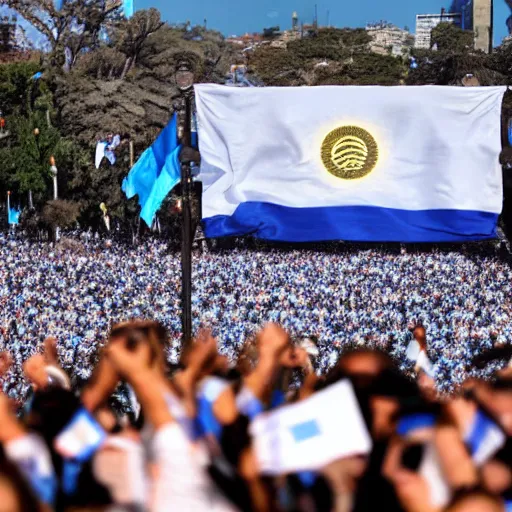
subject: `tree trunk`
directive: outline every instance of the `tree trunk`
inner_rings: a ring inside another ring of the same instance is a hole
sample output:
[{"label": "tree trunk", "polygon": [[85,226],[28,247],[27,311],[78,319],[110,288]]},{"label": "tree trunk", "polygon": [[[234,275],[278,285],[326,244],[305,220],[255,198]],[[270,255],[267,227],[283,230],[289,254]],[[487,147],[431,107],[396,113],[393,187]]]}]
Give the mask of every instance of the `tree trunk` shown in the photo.
[{"label": "tree trunk", "polygon": [[123,80],[125,79],[126,75],[129,71],[131,69],[132,59],[131,57],[128,57],[125,63],[120,79]]}]

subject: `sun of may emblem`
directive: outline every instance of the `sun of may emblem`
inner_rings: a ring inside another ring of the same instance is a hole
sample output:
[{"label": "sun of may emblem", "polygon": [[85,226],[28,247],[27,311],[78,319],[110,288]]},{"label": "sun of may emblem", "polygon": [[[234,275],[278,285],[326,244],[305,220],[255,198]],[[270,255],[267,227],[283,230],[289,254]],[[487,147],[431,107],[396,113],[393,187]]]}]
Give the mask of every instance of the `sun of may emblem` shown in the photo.
[{"label": "sun of may emblem", "polygon": [[329,173],[339,178],[349,180],[361,178],[367,175],[375,168],[378,158],[378,147],[376,142],[372,135],[366,130],[356,126],[342,126],[331,131],[325,138],[323,142],[321,152],[322,160]]}]

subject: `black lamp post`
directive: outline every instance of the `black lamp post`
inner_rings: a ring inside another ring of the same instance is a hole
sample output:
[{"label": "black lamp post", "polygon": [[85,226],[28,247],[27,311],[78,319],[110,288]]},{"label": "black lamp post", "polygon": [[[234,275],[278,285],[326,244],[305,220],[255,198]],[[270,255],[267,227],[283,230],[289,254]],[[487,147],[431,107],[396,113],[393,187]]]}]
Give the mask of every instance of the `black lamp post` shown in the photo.
[{"label": "black lamp post", "polygon": [[[181,164],[182,213],[182,242],[181,255],[182,277],[182,348],[192,341],[192,233],[191,200],[190,195],[192,179],[191,172],[191,162],[184,158],[180,158]],[[175,77],[177,86],[180,91],[184,110],[181,144],[187,148],[191,146],[191,123],[194,74],[189,63],[184,61],[179,63]]]}]

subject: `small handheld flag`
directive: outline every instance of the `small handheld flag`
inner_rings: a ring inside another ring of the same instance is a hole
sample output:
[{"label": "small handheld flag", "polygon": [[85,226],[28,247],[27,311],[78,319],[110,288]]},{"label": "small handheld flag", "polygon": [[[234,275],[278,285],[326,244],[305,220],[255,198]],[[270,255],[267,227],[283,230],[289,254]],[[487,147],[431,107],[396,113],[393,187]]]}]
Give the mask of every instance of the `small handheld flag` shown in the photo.
[{"label": "small handheld flag", "polygon": [[8,224],[11,225],[18,225],[21,213],[21,211],[18,207],[18,209],[14,208],[9,208],[8,213]]}]

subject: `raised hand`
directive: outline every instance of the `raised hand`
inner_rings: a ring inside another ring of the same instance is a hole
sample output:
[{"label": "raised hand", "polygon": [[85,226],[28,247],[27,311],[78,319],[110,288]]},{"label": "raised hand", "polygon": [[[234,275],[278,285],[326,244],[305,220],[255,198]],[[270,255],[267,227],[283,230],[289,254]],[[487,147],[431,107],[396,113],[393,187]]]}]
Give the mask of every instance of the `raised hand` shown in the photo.
[{"label": "raised hand", "polygon": [[53,365],[55,366],[59,366],[57,347],[58,342],[55,337],[49,337],[44,340],[44,356],[47,364]]},{"label": "raised hand", "polygon": [[4,377],[9,370],[12,364],[12,358],[10,353],[8,352],[1,352],[0,355],[0,378]]},{"label": "raised hand", "polygon": [[41,354],[35,354],[28,359],[23,365],[24,374],[27,379],[32,385],[35,390],[41,389],[45,389],[48,385],[48,377],[47,373],[45,369],[46,364],[44,356]]},{"label": "raised hand", "polygon": [[307,353],[304,349],[297,347],[287,347],[285,351],[282,354],[279,360],[280,365],[286,368],[293,369],[306,369],[310,366],[310,362],[309,357]]},{"label": "raised hand", "polygon": [[282,355],[289,344],[290,340],[288,333],[280,326],[274,323],[268,323],[259,334],[257,338],[260,358],[265,359],[270,359],[275,360]]},{"label": "raised hand", "polygon": [[193,369],[198,372],[202,370],[207,363],[217,356],[217,343],[210,330],[202,329],[194,342],[186,361],[187,368]]},{"label": "raised hand", "polygon": [[146,343],[139,343],[133,347],[128,347],[125,339],[120,338],[112,341],[105,349],[105,356],[111,363],[118,373],[127,380],[129,381],[139,375],[150,373],[155,369],[151,362],[152,357],[150,344]]}]

